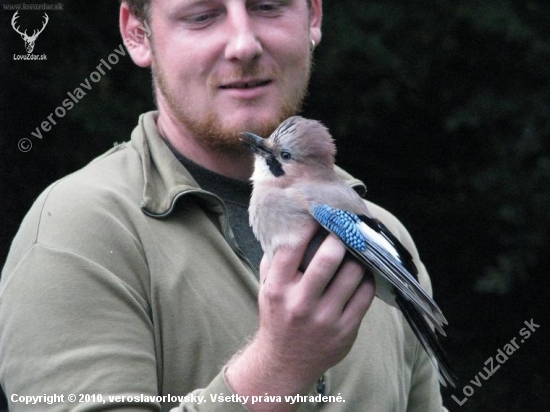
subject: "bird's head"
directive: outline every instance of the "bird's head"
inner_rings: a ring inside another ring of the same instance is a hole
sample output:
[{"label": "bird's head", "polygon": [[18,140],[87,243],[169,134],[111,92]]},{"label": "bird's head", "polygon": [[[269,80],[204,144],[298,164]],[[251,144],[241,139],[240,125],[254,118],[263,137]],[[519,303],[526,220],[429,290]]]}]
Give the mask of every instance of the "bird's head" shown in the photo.
[{"label": "bird's head", "polygon": [[318,121],[304,118],[299,116],[294,116],[283,121],[271,135],[266,139],[249,132],[244,132],[241,140],[246,147],[256,154],[255,173],[254,180],[261,176],[265,178],[296,178],[317,175],[325,171],[332,172],[336,150],[334,142],[327,128]]}]

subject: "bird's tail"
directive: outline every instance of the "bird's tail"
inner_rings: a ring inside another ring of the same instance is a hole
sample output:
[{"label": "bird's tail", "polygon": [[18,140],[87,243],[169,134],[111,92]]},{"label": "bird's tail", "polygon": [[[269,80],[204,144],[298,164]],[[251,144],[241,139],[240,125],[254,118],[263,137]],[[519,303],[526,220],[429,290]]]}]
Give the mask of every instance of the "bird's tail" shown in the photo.
[{"label": "bird's tail", "polygon": [[435,333],[429,325],[425,318],[421,315],[415,305],[399,294],[396,294],[396,301],[398,305],[419,341],[429,357],[439,374],[439,380],[443,386],[447,386],[446,382],[455,388],[456,376],[453,372],[449,361]]}]

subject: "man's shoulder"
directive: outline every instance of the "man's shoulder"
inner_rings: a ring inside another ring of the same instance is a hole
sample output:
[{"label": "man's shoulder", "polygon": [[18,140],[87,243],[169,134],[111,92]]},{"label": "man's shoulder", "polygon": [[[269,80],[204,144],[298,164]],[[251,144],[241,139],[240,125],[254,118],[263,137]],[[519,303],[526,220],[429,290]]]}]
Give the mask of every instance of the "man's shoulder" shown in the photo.
[{"label": "man's shoulder", "polygon": [[373,216],[382,222],[403,245],[411,254],[418,269],[418,279],[420,283],[429,294],[432,294],[431,282],[425,267],[420,258],[419,253],[412,237],[402,222],[390,212],[382,207],[370,201],[366,201],[367,205]]},{"label": "man's shoulder", "polygon": [[378,204],[373,202],[369,200],[365,200],[366,204],[373,216],[379,220],[401,241],[407,240],[410,236],[403,223],[391,212]]},{"label": "man's shoulder", "polygon": [[[385,208],[369,200],[365,200],[366,204],[373,216],[379,220],[403,243],[411,243],[413,247],[415,247],[408,232],[400,220]],[[339,167],[335,167],[336,175],[343,181],[355,190],[360,196],[365,197],[367,190],[366,185],[361,181]]]},{"label": "man's shoulder", "polygon": [[40,194],[23,220],[18,233],[12,245],[12,251],[17,250],[21,251],[28,250],[33,244],[37,243],[56,248],[70,249],[79,244],[86,237],[108,237],[118,229],[113,222],[120,222],[128,226],[135,217],[141,215],[140,203],[143,186],[143,178],[139,156],[129,143],[121,143],[82,168],[53,183]]},{"label": "man's shoulder", "polygon": [[[143,300],[147,293],[142,285],[147,285],[147,267],[142,238],[148,235],[146,217],[141,211],[140,204],[143,188],[140,156],[130,144],[123,142],[78,170],[53,183],[40,194],[25,217],[13,241],[1,275],[0,294],[5,297],[8,292],[17,295],[23,288],[30,294],[40,295],[41,289],[46,285],[53,288],[64,287],[68,284],[81,285],[103,282],[122,282]],[[86,293],[82,288],[76,295]]]},{"label": "man's shoulder", "polygon": [[40,210],[51,209],[66,211],[69,216],[82,210],[88,210],[101,205],[108,207],[117,206],[113,203],[114,198],[127,197],[132,197],[140,194],[139,189],[143,181],[139,156],[128,142],[117,145],[78,170],[58,180],[45,189],[36,202],[43,204],[39,205]]},{"label": "man's shoulder", "polygon": [[[392,213],[385,208],[369,200],[364,200],[371,214],[386,226],[411,254],[419,271],[418,276],[420,284],[431,294],[431,283],[425,267],[421,261],[418,251],[412,237],[402,222]],[[340,168],[336,166],[336,172],[339,177],[358,192],[363,197],[367,192],[365,184],[361,181]]]}]

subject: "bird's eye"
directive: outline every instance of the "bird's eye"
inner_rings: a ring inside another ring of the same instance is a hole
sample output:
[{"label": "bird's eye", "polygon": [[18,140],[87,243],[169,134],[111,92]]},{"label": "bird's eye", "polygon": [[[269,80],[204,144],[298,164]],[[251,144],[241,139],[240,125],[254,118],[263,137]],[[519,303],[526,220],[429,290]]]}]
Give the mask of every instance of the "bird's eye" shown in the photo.
[{"label": "bird's eye", "polygon": [[291,153],[287,151],[282,151],[281,154],[281,158],[286,161],[291,159],[292,157]]}]

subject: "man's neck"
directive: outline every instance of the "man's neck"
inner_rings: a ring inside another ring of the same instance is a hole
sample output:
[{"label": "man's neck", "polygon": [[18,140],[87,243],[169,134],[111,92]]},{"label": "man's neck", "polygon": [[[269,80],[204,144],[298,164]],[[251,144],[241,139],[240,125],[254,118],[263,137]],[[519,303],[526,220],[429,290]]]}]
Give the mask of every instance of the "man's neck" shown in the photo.
[{"label": "man's neck", "polygon": [[180,153],[197,164],[207,169],[227,177],[244,181],[249,180],[253,170],[254,161],[253,156],[246,148],[232,150],[214,149],[208,146],[199,138],[195,136],[176,119],[165,112],[161,111],[157,119],[157,126],[160,134]]}]

